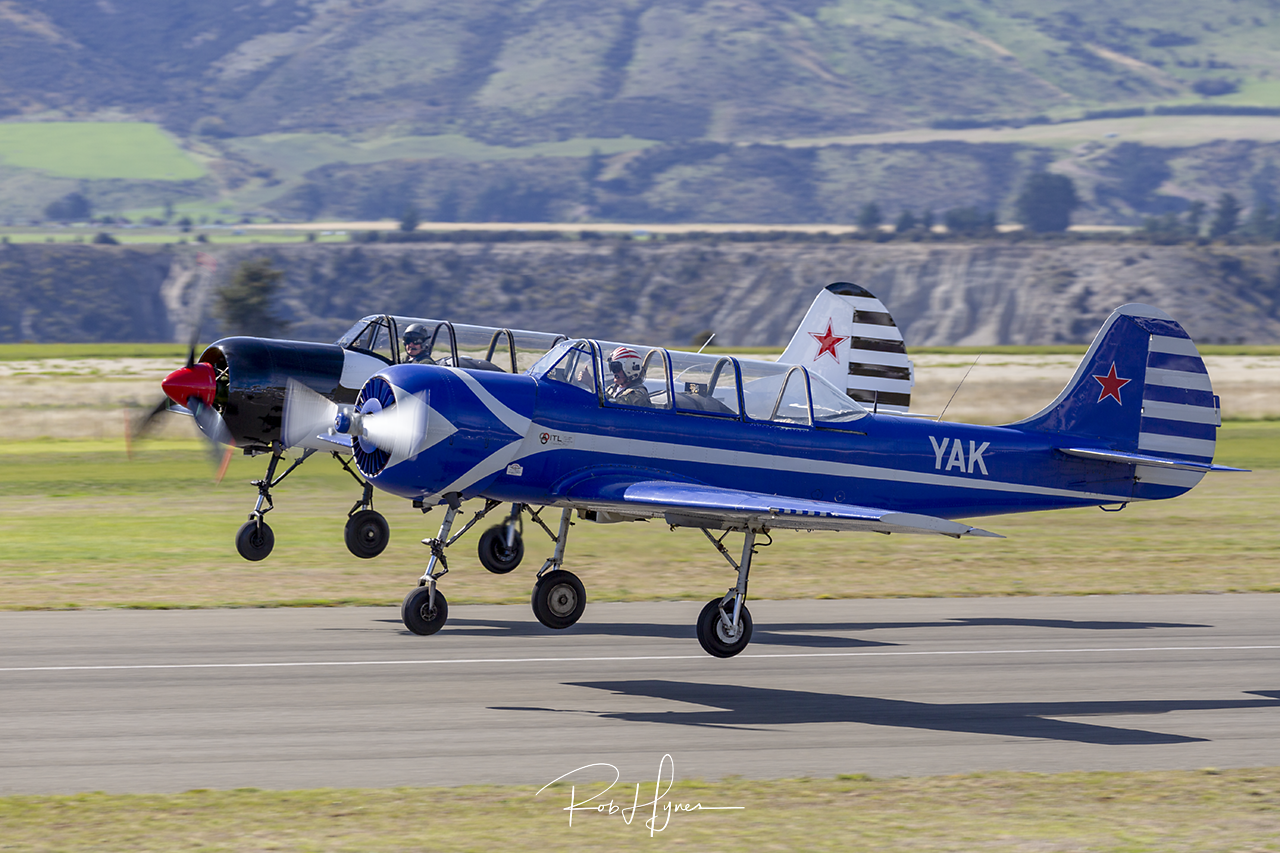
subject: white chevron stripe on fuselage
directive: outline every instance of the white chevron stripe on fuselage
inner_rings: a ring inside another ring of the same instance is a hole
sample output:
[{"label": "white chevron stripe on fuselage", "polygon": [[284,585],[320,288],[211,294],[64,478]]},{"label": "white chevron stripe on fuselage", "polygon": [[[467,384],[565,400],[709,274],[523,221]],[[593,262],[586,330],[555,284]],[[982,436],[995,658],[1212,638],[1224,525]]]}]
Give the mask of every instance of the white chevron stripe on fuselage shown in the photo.
[{"label": "white chevron stripe on fuselage", "polygon": [[[523,439],[505,445],[448,486],[429,497],[435,498],[452,491],[461,491],[506,467],[510,463],[563,448],[542,444],[538,436],[547,431],[571,438],[573,450],[672,462],[689,462],[743,469],[751,469],[770,474],[811,474],[958,488],[969,490],[1068,498],[1104,503],[1130,502],[1136,500],[1133,496],[1074,490],[992,480],[975,480],[958,476],[788,456],[623,437],[605,436],[592,433],[572,432],[531,422],[529,431]],[[516,444],[515,453],[508,455]]]}]

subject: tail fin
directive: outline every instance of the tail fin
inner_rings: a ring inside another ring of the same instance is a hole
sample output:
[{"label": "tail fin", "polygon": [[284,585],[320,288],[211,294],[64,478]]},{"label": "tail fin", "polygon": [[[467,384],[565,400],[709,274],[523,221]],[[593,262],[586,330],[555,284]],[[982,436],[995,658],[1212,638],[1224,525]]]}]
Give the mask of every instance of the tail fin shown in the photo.
[{"label": "tail fin", "polygon": [[1060,450],[1074,456],[1138,465],[1137,477],[1140,483],[1190,487],[1208,470],[1235,470],[1212,465],[1220,413],[1204,362],[1186,331],[1165,312],[1145,304],[1126,304],[1113,312],[1097,335],[1071,381],[1053,403],[1032,417],[1009,426],[1062,435]]},{"label": "tail fin", "polygon": [[839,282],[827,286],[818,294],[779,361],[788,364],[801,364],[843,389],[856,401],[881,410],[904,413],[908,411],[914,379],[914,369],[894,320],[881,301],[860,285]]}]

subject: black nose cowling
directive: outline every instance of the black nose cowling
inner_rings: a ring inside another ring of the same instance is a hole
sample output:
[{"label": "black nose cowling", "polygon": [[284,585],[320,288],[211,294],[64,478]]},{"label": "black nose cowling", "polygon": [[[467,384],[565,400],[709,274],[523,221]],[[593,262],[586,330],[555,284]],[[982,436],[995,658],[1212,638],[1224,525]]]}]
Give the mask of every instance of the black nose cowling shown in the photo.
[{"label": "black nose cowling", "polygon": [[217,341],[205,350],[199,361],[211,365],[217,377],[214,405],[220,411],[238,447],[267,448],[281,439],[284,399],[288,380],[293,379],[339,404],[353,403],[358,389],[346,389],[341,386],[344,358],[342,349],[336,345],[244,337],[232,337]]}]

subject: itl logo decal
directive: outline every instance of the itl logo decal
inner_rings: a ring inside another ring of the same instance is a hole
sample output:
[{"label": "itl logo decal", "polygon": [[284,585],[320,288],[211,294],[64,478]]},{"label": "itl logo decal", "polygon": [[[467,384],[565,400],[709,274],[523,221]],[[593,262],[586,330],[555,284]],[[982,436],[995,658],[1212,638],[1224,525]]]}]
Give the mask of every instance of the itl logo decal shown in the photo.
[{"label": "itl logo decal", "polygon": [[990,446],[990,442],[984,442],[979,446],[975,441],[969,440],[967,459],[963,441],[943,438],[940,443],[935,437],[929,436],[935,455],[935,470],[944,470],[943,460],[949,444],[951,449],[944,469],[949,472],[956,467],[962,473],[973,474],[976,466],[984,476],[989,475],[983,459],[983,453]]}]

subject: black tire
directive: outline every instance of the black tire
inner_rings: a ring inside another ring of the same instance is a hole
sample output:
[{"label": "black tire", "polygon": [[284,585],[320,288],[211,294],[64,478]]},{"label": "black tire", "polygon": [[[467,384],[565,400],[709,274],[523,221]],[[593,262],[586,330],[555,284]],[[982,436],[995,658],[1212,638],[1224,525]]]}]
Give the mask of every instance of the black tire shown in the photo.
[{"label": "black tire", "polygon": [[428,611],[429,587],[422,586],[409,591],[402,604],[402,620],[407,629],[417,635],[428,636],[438,632],[446,623],[448,615],[448,603],[442,592],[436,589],[434,609]]},{"label": "black tire", "polygon": [[698,617],[696,629],[699,642],[706,652],[716,657],[725,658],[734,656],[741,652],[750,642],[753,626],[751,617],[745,603],[741,609],[741,625],[739,635],[735,638],[727,635],[719,617],[722,598],[716,598],[706,604]]},{"label": "black tire", "polygon": [[374,510],[362,510],[353,514],[347,522],[344,534],[347,548],[354,556],[364,559],[371,559],[381,554],[385,549],[389,541],[389,525],[383,516]]},{"label": "black tire", "polygon": [[532,595],[532,605],[535,616],[546,627],[559,630],[575,624],[583,614],[586,604],[586,595],[584,586],[573,573],[563,570],[556,570],[543,575],[535,584]]},{"label": "black tire", "polygon": [[274,546],[274,535],[272,530],[264,521],[260,522],[250,520],[241,526],[237,532],[235,542],[237,550],[242,557],[249,561],[261,561],[270,554]]},{"label": "black tire", "polygon": [[478,547],[478,556],[481,563],[490,573],[503,574],[511,572],[520,564],[524,555],[524,547],[522,537],[517,530],[513,547],[509,548],[506,543],[506,528],[500,525],[491,527],[480,536]]}]

